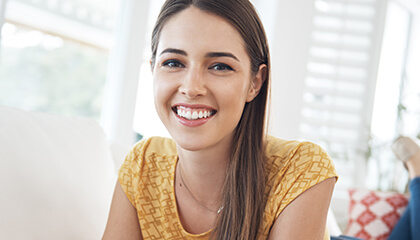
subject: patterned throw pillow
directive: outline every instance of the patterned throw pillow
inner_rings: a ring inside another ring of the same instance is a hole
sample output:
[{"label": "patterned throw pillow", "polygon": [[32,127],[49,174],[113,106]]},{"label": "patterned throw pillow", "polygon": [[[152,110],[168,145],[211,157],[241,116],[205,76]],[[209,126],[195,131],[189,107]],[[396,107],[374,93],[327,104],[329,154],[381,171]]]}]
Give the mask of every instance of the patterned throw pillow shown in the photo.
[{"label": "patterned throw pillow", "polygon": [[406,208],[408,203],[408,197],[400,193],[386,192],[356,189],[349,190],[350,197],[349,214],[349,222],[344,235],[346,235],[368,240],[386,240]]}]

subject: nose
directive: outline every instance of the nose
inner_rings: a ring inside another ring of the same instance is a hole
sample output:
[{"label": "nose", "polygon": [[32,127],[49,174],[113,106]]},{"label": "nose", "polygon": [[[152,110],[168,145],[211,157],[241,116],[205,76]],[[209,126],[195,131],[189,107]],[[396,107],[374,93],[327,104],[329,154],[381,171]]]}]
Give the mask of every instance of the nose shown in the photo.
[{"label": "nose", "polygon": [[205,95],[207,90],[204,84],[204,78],[202,72],[201,74],[199,70],[190,69],[192,70],[188,71],[183,80],[180,87],[179,88],[179,92],[189,98],[194,98],[196,97]]}]

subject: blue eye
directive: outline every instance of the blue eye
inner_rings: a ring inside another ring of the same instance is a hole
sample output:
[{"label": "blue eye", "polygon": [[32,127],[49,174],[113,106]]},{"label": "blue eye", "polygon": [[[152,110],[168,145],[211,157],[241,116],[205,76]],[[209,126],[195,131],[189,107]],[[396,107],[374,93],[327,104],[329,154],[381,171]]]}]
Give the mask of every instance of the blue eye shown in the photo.
[{"label": "blue eye", "polygon": [[229,66],[229,65],[221,63],[218,63],[213,65],[208,69],[212,69],[218,71],[234,71],[234,69]]},{"label": "blue eye", "polygon": [[163,66],[171,68],[180,68],[185,66],[177,60],[168,60],[166,61],[161,65]]}]

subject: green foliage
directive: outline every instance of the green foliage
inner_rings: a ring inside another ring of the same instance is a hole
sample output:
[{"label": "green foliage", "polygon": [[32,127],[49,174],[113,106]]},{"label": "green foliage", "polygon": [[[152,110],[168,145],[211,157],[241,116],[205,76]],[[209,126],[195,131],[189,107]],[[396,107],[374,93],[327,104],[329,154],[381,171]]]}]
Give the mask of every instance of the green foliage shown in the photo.
[{"label": "green foliage", "polygon": [[2,47],[1,51],[0,68],[0,105],[4,105],[26,109],[68,115],[86,116],[99,119],[104,89],[107,65],[108,52],[70,41],[64,40],[61,47],[50,50],[42,45],[39,45],[22,48]]}]

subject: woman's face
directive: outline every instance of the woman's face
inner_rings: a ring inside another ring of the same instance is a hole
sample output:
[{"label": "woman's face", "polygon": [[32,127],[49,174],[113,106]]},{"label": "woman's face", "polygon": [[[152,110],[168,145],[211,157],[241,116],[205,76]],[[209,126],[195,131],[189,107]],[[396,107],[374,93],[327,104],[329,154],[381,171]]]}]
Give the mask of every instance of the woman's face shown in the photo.
[{"label": "woman's face", "polygon": [[245,43],[237,30],[221,17],[209,14],[194,7],[190,7],[170,18],[163,28],[161,32],[156,55],[156,61],[153,69],[155,105],[157,113],[173,138],[181,148],[192,151],[208,149],[222,144],[230,146],[234,131],[241,117],[245,103],[251,101],[257,95],[260,85],[250,69],[250,60],[245,48]]}]

